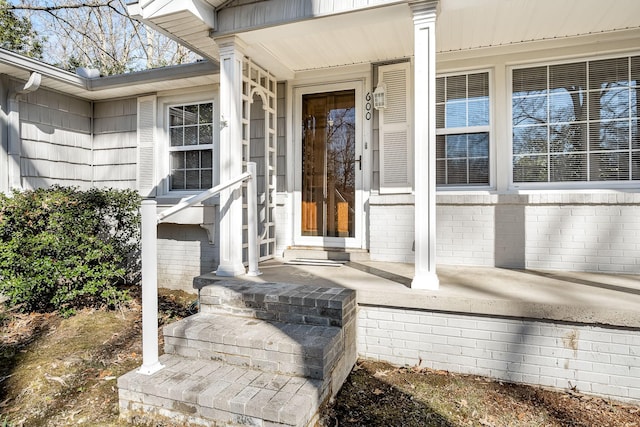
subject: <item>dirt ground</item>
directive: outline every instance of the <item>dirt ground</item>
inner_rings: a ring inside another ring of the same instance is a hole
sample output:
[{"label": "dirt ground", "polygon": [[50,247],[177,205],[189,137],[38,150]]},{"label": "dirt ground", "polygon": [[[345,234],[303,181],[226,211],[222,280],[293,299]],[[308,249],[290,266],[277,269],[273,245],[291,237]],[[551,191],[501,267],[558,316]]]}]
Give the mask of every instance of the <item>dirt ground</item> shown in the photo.
[{"label": "dirt ground", "polygon": [[622,404],[573,392],[557,392],[534,387],[497,382],[483,377],[454,374],[448,372],[403,367],[399,368],[385,363],[360,360],[333,403],[322,414],[321,425],[325,427],[349,426],[354,427],[394,426],[411,427],[434,426],[442,427],[465,426],[499,427],[508,426],[564,426],[623,427],[640,426],[640,407]]},{"label": "dirt ground", "polygon": [[[128,306],[116,311],[98,310],[82,310],[75,316],[65,319],[56,314],[19,314],[0,309],[0,427],[37,426],[127,426],[118,417],[118,392],[116,382],[118,376],[142,365],[141,344],[141,310],[138,297]],[[161,289],[159,301],[159,323],[162,325],[186,316],[193,312],[195,295]]]},{"label": "dirt ground", "polygon": [[[85,310],[66,320],[55,314],[17,314],[0,308],[0,427],[37,426],[128,426],[118,419],[116,377],[142,364],[140,304],[134,301],[130,306],[117,311]],[[322,410],[318,427],[429,426],[593,426],[640,427],[640,407],[622,404],[573,392],[555,392],[538,388],[496,382],[485,378],[412,368],[398,368],[381,362],[360,361],[335,399]],[[182,318],[194,310],[194,296],[181,292],[162,290],[159,303],[161,325]],[[155,427],[171,425],[156,422]]]}]

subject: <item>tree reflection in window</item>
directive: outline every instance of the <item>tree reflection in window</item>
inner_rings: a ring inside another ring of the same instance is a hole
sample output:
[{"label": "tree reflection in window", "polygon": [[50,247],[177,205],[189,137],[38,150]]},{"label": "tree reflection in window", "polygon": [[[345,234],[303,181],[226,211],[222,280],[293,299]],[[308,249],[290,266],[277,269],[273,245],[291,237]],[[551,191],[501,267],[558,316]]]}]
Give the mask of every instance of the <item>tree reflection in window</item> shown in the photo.
[{"label": "tree reflection in window", "polygon": [[487,72],[438,77],[436,83],[436,181],[438,186],[483,185],[489,185],[489,131],[490,127],[489,76]]},{"label": "tree reflection in window", "polygon": [[542,182],[627,181],[640,179],[638,162],[640,145],[638,141],[638,97],[640,74],[640,56],[517,69],[513,70],[512,104],[513,183]]}]

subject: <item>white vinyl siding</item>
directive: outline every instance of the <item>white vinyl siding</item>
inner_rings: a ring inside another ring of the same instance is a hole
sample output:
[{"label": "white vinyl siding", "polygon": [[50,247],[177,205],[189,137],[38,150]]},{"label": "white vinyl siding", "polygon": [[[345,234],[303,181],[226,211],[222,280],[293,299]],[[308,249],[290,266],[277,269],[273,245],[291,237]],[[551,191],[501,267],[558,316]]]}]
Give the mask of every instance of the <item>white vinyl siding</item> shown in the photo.
[{"label": "white vinyl siding", "polygon": [[120,99],[95,102],[94,107],[93,134],[93,184],[98,187],[109,188],[135,188],[137,165],[136,161],[137,145],[137,131],[136,126],[137,102],[136,98]]},{"label": "white vinyl siding", "polygon": [[380,193],[411,193],[412,164],[411,159],[412,147],[411,142],[412,138],[410,125],[411,113],[410,68],[410,63],[406,62],[390,65],[380,66],[378,70],[380,80],[386,84],[386,108],[380,110]]},{"label": "white vinyl siding", "polygon": [[622,184],[640,180],[640,144],[638,116],[640,68],[640,56],[636,56],[514,69],[512,85],[512,155],[513,167],[512,178],[514,184],[564,182],[605,182]]},{"label": "white vinyl siding", "polygon": [[436,82],[436,163],[437,185],[441,187],[478,185],[483,186],[489,185],[490,145],[490,117],[489,72],[481,72],[437,77]]}]

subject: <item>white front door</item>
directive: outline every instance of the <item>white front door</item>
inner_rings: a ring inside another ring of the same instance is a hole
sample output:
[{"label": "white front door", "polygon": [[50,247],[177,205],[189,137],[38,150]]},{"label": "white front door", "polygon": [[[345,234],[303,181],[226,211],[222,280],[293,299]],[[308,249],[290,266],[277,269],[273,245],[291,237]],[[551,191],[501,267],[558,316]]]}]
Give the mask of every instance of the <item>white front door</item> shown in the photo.
[{"label": "white front door", "polygon": [[296,199],[294,224],[296,245],[349,248],[363,248],[363,234],[362,177],[363,173],[362,150],[362,82],[345,83],[299,88],[295,90],[296,110],[296,120],[300,125],[296,137]]}]

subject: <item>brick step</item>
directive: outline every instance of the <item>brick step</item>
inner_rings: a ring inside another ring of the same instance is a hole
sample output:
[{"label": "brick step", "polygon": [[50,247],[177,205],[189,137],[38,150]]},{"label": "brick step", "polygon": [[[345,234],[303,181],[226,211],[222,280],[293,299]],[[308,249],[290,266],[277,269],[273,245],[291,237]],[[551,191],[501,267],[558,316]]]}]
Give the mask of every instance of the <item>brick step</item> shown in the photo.
[{"label": "brick step", "polygon": [[199,313],[166,326],[164,330],[165,344],[165,353],[196,359],[219,360],[233,365],[246,366],[269,372],[276,372],[319,379],[327,379],[337,360],[344,352],[343,329],[338,327],[280,323],[249,318],[207,313]]},{"label": "brick step", "polygon": [[201,312],[164,328],[166,354],[161,357],[162,369],[150,376],[131,371],[118,380],[121,418],[154,424],[156,418],[168,418],[183,426],[192,425],[236,426],[245,425],[266,427],[285,426],[305,427],[311,425],[321,404],[336,394],[347,377],[356,360],[356,291],[340,288],[327,288],[290,284],[240,282],[197,278],[194,282],[200,288]]},{"label": "brick step", "polygon": [[200,309],[202,313],[232,314],[233,315],[287,323],[326,326],[342,326],[347,324],[355,318],[356,308],[356,291],[349,289],[336,287],[332,288],[282,283],[262,283],[222,280],[213,276],[204,275],[194,279],[194,287],[199,289],[200,299]]},{"label": "brick step", "polygon": [[232,366],[219,361],[188,359],[173,355],[162,355],[160,361],[165,367],[150,376],[131,371],[118,379],[121,414],[126,414],[128,418],[150,423],[167,417],[179,425],[198,425],[235,426],[242,425],[267,427],[288,426],[303,427],[309,425],[323,401],[327,398],[330,391],[329,383],[318,380],[272,373],[267,373],[247,367]]}]

